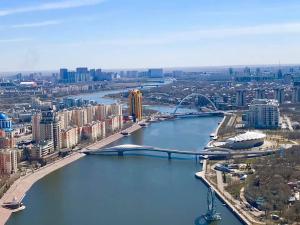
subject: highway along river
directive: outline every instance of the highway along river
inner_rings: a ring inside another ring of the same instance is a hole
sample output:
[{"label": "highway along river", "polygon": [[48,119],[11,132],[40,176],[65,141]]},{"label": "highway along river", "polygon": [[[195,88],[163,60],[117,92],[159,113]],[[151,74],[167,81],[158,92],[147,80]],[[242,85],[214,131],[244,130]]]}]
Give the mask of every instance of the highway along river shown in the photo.
[{"label": "highway along river", "polygon": [[[206,198],[208,189],[202,182],[194,177],[195,172],[199,171],[201,167],[193,158],[187,159],[174,159],[168,160],[166,154],[160,157],[126,155],[122,157],[114,156],[87,156],[49,175],[35,183],[24,199],[26,209],[13,215],[7,225],[119,225],[190,225],[197,224],[198,218],[206,212],[207,207]],[[117,141],[112,145],[127,144],[147,145],[165,148],[172,148],[186,150],[202,149],[209,140],[209,134],[213,132],[221,118],[217,117],[185,119],[153,123],[148,127],[140,130],[129,136]],[[217,199],[217,211],[221,213],[222,219],[218,224],[237,225],[242,223]],[[203,220],[201,224],[207,224]]]}]

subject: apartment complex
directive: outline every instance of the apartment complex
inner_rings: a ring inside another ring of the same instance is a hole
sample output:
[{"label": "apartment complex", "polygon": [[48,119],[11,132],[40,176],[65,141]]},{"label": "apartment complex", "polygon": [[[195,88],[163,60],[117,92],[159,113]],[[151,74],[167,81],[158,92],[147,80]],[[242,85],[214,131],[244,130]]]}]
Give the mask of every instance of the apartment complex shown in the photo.
[{"label": "apartment complex", "polygon": [[16,172],[17,170],[17,154],[16,150],[8,149],[2,149],[4,150],[0,150],[0,174],[11,174]]},{"label": "apartment complex", "polygon": [[280,114],[278,101],[273,99],[254,99],[251,104],[250,103],[249,109],[244,118],[246,126],[248,127],[255,128],[272,129],[280,127],[279,126],[279,122]]},{"label": "apartment complex", "polygon": [[41,113],[35,114],[32,118],[32,126],[34,145],[31,151],[31,157],[34,159],[47,158],[49,154],[57,152],[61,149],[73,149],[81,140],[90,141],[95,141],[105,137],[107,132],[113,132],[122,128],[123,124],[122,106],[118,104],[104,105],[97,104],[99,105],[88,105],[81,107],[75,107],[55,112],[50,108],[44,108]]}]

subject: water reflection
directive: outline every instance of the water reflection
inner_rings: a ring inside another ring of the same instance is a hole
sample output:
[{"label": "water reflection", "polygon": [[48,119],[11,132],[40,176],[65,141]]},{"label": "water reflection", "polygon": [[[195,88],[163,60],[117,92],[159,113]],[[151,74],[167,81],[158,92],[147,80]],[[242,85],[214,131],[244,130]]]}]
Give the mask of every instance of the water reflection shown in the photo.
[{"label": "water reflection", "polygon": [[213,221],[209,222],[206,220],[204,215],[197,217],[194,222],[194,225],[216,225],[220,224],[220,221]]}]

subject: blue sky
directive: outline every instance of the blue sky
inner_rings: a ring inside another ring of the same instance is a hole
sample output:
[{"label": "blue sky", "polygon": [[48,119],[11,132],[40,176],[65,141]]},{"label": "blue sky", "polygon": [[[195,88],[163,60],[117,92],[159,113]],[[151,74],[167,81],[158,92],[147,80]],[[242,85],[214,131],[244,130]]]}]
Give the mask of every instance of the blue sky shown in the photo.
[{"label": "blue sky", "polygon": [[108,69],[127,68],[204,66],[260,64],[292,64],[300,62],[300,2],[295,0],[228,0],[224,1],[218,0],[52,0],[0,0],[0,71],[37,70],[51,70],[63,67],[74,68],[78,66],[84,66]]}]

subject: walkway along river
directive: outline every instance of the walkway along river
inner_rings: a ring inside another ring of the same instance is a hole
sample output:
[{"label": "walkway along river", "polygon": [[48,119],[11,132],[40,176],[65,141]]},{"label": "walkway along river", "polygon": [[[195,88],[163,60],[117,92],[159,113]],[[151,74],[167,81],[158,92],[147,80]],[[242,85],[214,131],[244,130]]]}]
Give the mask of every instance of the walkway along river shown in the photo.
[{"label": "walkway along river", "polygon": [[[207,189],[206,185],[194,177],[195,172],[201,169],[200,165],[192,158],[181,159],[175,158],[169,160],[164,154],[151,157],[143,156],[126,155],[122,157],[114,156],[86,156],[67,166],[52,173],[34,184],[24,199],[26,209],[13,215],[7,225],[25,225],[37,224],[50,225],[57,224],[70,225],[95,224],[114,225],[118,224],[127,225],[163,225],[167,224],[180,225],[199,224],[199,217],[207,211],[206,199]],[[186,150],[191,149],[201,150],[209,140],[209,135],[216,127],[221,118],[217,117],[207,117],[203,118],[184,119],[154,123],[148,127],[137,131],[131,135],[115,142],[110,146],[126,144],[146,145]],[[222,214],[222,219],[218,224],[238,225],[242,223],[217,199],[217,210]]]}]

